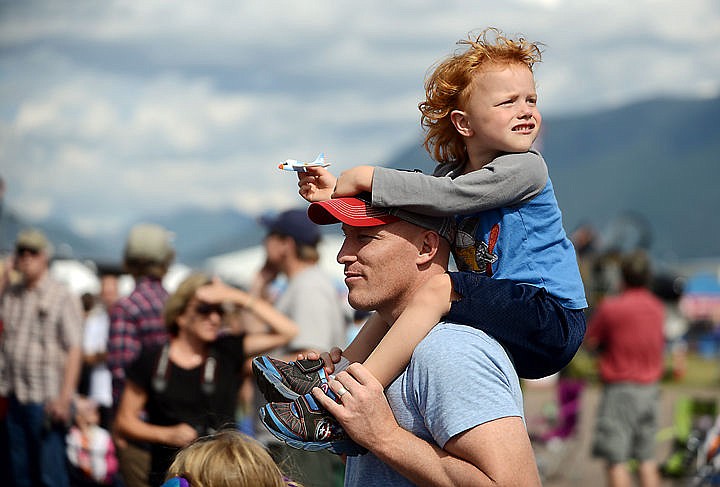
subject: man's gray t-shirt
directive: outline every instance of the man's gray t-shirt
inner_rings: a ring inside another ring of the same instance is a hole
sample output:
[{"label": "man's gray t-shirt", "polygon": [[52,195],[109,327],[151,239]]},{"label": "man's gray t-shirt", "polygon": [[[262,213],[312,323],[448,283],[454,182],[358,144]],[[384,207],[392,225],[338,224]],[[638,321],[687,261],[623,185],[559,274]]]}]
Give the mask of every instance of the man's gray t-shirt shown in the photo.
[{"label": "man's gray t-shirt", "polygon": [[288,347],[290,351],[309,349],[322,352],[330,350],[334,346],[343,347],[345,343],[345,319],[341,302],[341,297],[332,280],[319,266],[315,265],[307,268],[290,279],[287,288],[275,303],[275,307],[281,312],[297,323],[300,332],[291,342]]},{"label": "man's gray t-shirt", "polygon": [[[416,348],[408,367],[386,390],[388,401],[400,426],[427,441],[443,447],[450,438],[476,426],[503,417],[523,417],[523,399],[518,377],[506,352],[498,342],[482,331],[466,326],[448,323],[439,323]],[[348,458],[345,480],[345,486],[410,486],[414,484],[369,453],[361,456]]]}]

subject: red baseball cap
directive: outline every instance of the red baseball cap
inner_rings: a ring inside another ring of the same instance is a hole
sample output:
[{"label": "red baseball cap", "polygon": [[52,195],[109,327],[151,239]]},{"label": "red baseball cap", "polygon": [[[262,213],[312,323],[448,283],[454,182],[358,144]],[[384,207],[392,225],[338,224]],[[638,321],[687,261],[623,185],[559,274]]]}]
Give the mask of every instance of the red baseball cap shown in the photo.
[{"label": "red baseball cap", "polygon": [[359,227],[365,227],[382,225],[400,221],[399,217],[390,214],[382,208],[375,208],[365,201],[356,197],[343,197],[312,203],[308,209],[308,215],[313,222],[322,225],[331,224],[340,222]]}]

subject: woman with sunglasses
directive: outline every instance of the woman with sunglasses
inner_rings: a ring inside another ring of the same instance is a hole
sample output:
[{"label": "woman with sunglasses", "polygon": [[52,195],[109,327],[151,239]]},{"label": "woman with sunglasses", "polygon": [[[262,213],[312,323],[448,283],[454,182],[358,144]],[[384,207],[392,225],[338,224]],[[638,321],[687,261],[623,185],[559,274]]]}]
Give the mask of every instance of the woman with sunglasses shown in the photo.
[{"label": "woman with sunglasses", "polygon": [[[175,453],[198,437],[209,434],[234,423],[235,413],[243,363],[248,358],[286,344],[297,334],[298,329],[294,322],[273,308],[269,303],[252,297],[247,293],[201,274],[191,274],[166,301],[164,313],[165,322],[171,337],[166,345],[142,350],[140,357],[126,370],[127,382],[122,395],[115,423],[118,432],[136,440],[151,443],[151,458],[150,485],[160,485]],[[223,317],[226,309],[242,309],[267,325],[266,333],[234,335],[223,331]]]}]

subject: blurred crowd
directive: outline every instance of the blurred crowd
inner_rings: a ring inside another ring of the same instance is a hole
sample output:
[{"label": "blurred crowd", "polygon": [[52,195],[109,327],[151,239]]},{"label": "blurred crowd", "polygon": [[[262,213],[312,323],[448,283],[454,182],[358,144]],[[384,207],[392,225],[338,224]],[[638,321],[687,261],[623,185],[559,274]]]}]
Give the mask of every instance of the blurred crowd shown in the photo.
[{"label": "blurred crowd", "polygon": [[[13,486],[157,486],[174,477],[172,461],[185,446],[194,455],[206,455],[208,438],[223,444],[236,454],[247,483],[234,485],[343,485],[344,461],[329,452],[312,453],[291,449],[267,433],[257,420],[257,386],[251,377],[250,359],[264,353],[291,360],[299,353],[345,346],[359,326],[336,282],[318,267],[320,234],[303,209],[292,209],[261,221],[267,232],[264,239],[265,262],[249,286],[242,288],[192,269],[172,290],[162,284],[175,257],[173,235],[160,225],[142,223],[134,226],[127,235],[121,265],[98,268],[99,292],[79,294],[49,273],[54,246],[40,229],[26,228],[17,235],[14,249],[2,262],[0,285],[1,348],[0,363],[1,466]],[[119,282],[129,274],[135,285],[129,293],[121,293]],[[187,454],[183,461],[192,466],[197,460]]]},{"label": "blurred crowd", "polygon": [[[1,347],[0,366],[1,466],[14,486],[157,486],[194,468],[192,455],[211,455],[214,440],[237,454],[232,464],[250,463],[263,466],[243,473],[250,485],[343,485],[344,463],[336,454],[298,451],[276,440],[256,420],[260,398],[248,364],[254,356],[267,353],[290,361],[300,353],[346,346],[369,315],[352,310],[332,279],[318,266],[320,233],[301,208],[261,220],[267,232],[264,239],[265,263],[248,287],[240,288],[193,270],[171,290],[162,285],[175,256],[170,232],[155,224],[137,224],[128,234],[121,265],[98,268],[99,292],[78,294],[48,273],[54,247],[41,230],[29,228],[18,233],[13,251],[2,263],[0,286]],[[620,352],[625,356],[654,354],[655,363],[642,370],[650,374],[631,389],[632,394],[652,383],[641,400],[652,404],[661,378],[682,379],[686,371],[687,339],[694,325],[679,310],[683,281],[646,274],[635,285],[646,289],[655,301],[632,305],[643,316],[657,316],[655,322],[645,319],[642,344],[653,332],[658,338],[651,353],[641,349]],[[594,234],[586,227],[573,234],[588,299],[589,339],[583,350],[605,353],[613,346],[597,328],[601,309],[605,326],[611,321],[607,303],[628,289],[628,260],[633,252],[599,251]],[[578,381],[559,381],[559,407],[574,403],[583,388]],[[627,401],[626,393],[608,385],[613,382],[632,383],[634,378],[615,377],[600,363],[604,386]],[[567,422],[542,431],[542,442],[572,434]],[[129,274],[135,285],[129,293],[121,292],[119,282]],[[561,414],[579,414],[576,406]],[[655,438],[657,424],[646,433]]]}]

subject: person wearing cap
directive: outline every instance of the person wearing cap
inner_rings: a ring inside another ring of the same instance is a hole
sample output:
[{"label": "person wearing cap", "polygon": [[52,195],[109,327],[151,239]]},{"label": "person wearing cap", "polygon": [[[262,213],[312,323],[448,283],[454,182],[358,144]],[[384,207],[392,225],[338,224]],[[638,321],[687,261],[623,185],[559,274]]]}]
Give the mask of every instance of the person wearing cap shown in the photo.
[{"label": "person wearing cap", "polygon": [[[117,409],[125,382],[126,368],[138,357],[142,349],[150,346],[163,345],[168,341],[169,336],[163,320],[163,308],[168,295],[162,284],[162,280],[174,258],[175,254],[171,241],[171,234],[164,228],[156,224],[140,223],[131,228],[124,248],[123,263],[125,270],[135,279],[135,286],[130,295],[118,299],[110,310],[110,329],[108,337],[107,363],[112,375],[113,408]],[[130,442],[115,434],[120,471],[126,487],[147,487],[150,464],[150,455],[146,444]]]},{"label": "person wearing cap", "polygon": [[[437,324],[416,347],[409,364],[384,392],[383,386],[363,364],[353,363],[325,383],[323,388],[314,388],[311,396],[302,396],[293,403],[271,403],[262,412],[269,427],[282,438],[285,434],[284,427],[299,416],[316,415],[318,405],[327,409],[338,421],[352,440],[368,450],[367,454],[347,457],[346,486],[385,485],[475,485],[538,486],[540,481],[529,438],[524,423],[522,394],[518,377],[510,358],[500,343],[480,329],[458,324],[448,320]],[[450,253],[453,219],[419,215],[404,211],[390,213],[358,198],[340,198],[311,204],[309,210],[310,219],[321,224],[341,222],[345,239],[336,259],[344,266],[349,302],[354,309],[373,310],[387,323],[393,323],[427,281],[446,272]]]},{"label": "person wearing cap", "polygon": [[[315,350],[325,350],[345,344],[345,331],[346,319],[339,293],[331,278],[318,265],[319,258],[318,245],[321,239],[320,228],[309,219],[306,208],[294,208],[260,220],[267,232],[264,242],[266,262],[263,268],[258,274],[251,288],[252,294],[269,299],[271,283],[279,276],[287,278],[287,286],[274,302],[276,308],[295,322],[301,331],[285,348],[270,353],[276,357],[291,361],[297,354]],[[257,419],[254,434],[267,446],[278,464],[291,466],[287,474],[301,483],[320,487],[337,485],[337,479],[342,477],[344,467],[339,457],[326,452],[321,454],[304,452],[290,448],[270,435]],[[256,391],[257,407],[262,405],[260,393]]]},{"label": "person wearing cap", "polygon": [[52,279],[49,274],[49,263],[52,253],[52,245],[40,230],[31,228],[21,231],[16,238],[14,264],[21,277],[20,282],[8,284],[0,297],[0,320],[4,325],[0,354],[0,394],[9,397],[9,410],[5,419],[10,443],[10,476],[17,486],[68,486],[69,482],[65,453],[65,435],[71,420],[71,403],[78,383],[82,362],[82,312],[79,298],[65,285]]}]

